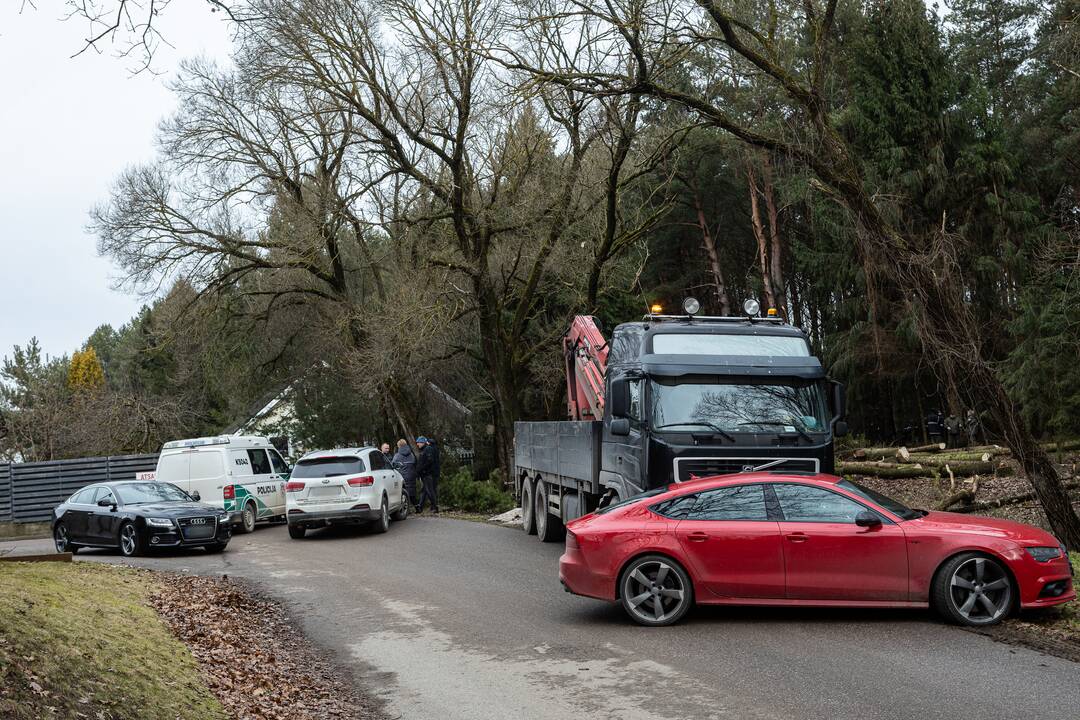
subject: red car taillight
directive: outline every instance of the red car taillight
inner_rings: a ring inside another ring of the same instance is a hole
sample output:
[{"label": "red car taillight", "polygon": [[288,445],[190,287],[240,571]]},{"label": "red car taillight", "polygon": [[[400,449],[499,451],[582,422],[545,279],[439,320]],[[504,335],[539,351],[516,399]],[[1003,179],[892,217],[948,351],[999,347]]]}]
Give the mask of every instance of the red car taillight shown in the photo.
[{"label": "red car taillight", "polygon": [[231,500],[235,499],[235,489],[233,485],[226,485],[223,489],[223,498],[226,500]]},{"label": "red car taillight", "polygon": [[305,483],[297,481],[288,481],[285,486],[285,490],[287,493],[292,492],[298,492],[302,491],[305,487]]},{"label": "red car taillight", "polygon": [[362,486],[371,486],[374,482],[374,476],[363,475],[358,477],[350,478],[347,481],[349,486],[355,487]]},{"label": "red car taillight", "polygon": [[565,538],[565,547],[568,549],[578,549],[579,547],[577,539],[573,532],[567,530]]}]

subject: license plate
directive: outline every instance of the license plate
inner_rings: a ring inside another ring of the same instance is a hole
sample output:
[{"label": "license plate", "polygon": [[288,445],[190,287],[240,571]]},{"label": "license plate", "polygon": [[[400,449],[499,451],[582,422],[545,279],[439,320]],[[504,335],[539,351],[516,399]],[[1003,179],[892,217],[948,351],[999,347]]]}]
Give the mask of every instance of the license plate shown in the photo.
[{"label": "license plate", "polygon": [[308,496],[309,498],[337,498],[343,495],[341,487],[314,487],[310,489]]}]

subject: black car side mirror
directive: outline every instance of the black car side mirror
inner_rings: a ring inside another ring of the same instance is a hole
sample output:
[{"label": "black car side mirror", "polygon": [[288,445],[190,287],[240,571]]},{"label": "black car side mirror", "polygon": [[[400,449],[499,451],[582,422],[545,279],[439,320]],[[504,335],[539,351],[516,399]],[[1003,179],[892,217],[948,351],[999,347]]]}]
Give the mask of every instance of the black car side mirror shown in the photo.
[{"label": "black car side mirror", "polygon": [[629,436],[631,427],[629,419],[624,417],[611,420],[610,427],[611,434],[614,436]]},{"label": "black car side mirror", "polygon": [[97,501],[97,505],[100,507],[115,507],[116,503],[112,500],[107,498],[104,498]]},{"label": "black car side mirror", "polygon": [[201,501],[201,496],[199,492],[200,491],[195,490],[190,494],[193,500],[197,502]]},{"label": "black car side mirror", "polygon": [[883,525],[880,517],[874,513],[865,510],[858,513],[855,518],[855,524],[860,527],[871,528]]}]

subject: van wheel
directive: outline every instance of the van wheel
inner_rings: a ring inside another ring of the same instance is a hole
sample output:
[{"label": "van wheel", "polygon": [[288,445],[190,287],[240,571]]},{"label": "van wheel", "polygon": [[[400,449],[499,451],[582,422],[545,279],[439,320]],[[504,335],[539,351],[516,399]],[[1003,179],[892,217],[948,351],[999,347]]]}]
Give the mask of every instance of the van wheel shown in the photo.
[{"label": "van wheel", "polygon": [[242,514],[240,530],[244,533],[250,533],[254,531],[257,517],[255,503],[249,500],[245,505]]},{"label": "van wheel", "polygon": [[527,535],[531,535],[536,534],[537,530],[535,520],[536,516],[535,512],[534,483],[527,477],[522,481],[521,494],[522,528]]},{"label": "van wheel", "polygon": [[561,519],[548,512],[548,497],[549,491],[548,486],[545,482],[541,481],[536,483],[535,497],[536,496],[534,509],[536,529],[538,538],[541,542],[553,542],[561,539],[564,529]]}]

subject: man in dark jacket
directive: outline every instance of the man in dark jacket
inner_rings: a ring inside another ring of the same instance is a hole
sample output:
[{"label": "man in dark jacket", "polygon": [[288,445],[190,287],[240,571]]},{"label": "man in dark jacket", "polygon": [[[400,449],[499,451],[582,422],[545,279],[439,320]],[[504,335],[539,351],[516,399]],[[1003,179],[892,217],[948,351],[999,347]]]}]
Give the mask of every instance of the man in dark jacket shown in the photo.
[{"label": "man in dark jacket", "polygon": [[417,462],[417,470],[422,485],[420,501],[417,507],[417,513],[423,512],[425,501],[429,499],[434,514],[439,514],[437,496],[440,467],[440,462],[438,449],[432,441],[422,436],[417,438],[417,445],[420,450],[420,455]]},{"label": "man in dark jacket", "polygon": [[397,443],[397,449],[392,459],[392,465],[402,475],[404,486],[410,505],[417,508],[419,501],[416,485],[417,474],[416,461],[411,449],[404,439],[400,439]]}]

